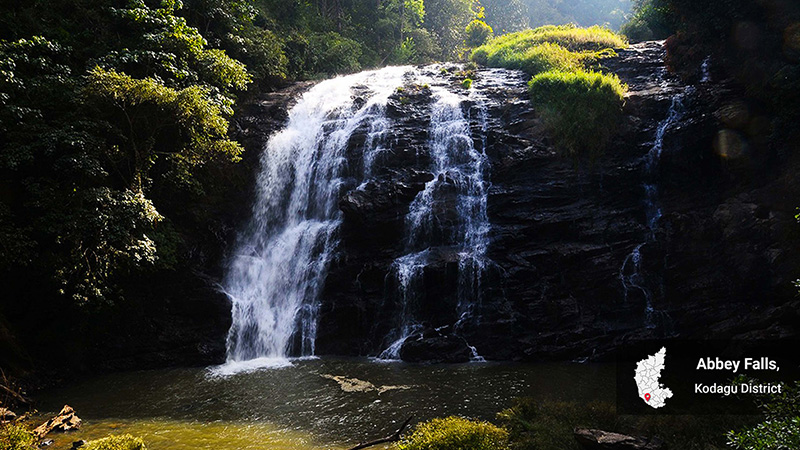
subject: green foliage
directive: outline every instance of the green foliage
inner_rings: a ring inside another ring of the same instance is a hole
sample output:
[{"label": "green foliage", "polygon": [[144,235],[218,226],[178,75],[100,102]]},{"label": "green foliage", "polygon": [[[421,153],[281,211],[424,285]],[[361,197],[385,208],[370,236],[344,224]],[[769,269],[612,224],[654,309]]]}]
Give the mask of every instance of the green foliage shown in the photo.
[{"label": "green foliage", "polygon": [[[630,10],[630,0],[578,0],[564,1],[542,0],[520,0],[529,23],[525,25],[534,27],[554,23],[575,23],[581,26],[601,25],[617,30]],[[487,16],[491,18],[496,4],[502,9],[507,4],[508,0],[483,0],[487,9]],[[495,25],[490,19],[489,23]],[[507,31],[515,31],[511,29]]]},{"label": "green foliage", "polygon": [[141,438],[135,437],[129,434],[124,434],[122,435],[115,435],[87,442],[83,448],[86,450],[148,450]]},{"label": "green foliage", "polygon": [[518,399],[512,407],[498,413],[498,419],[502,425],[509,433],[512,450],[558,449],[563,450],[573,449],[577,450],[581,448],[574,439],[573,430],[577,427],[590,427],[604,429],[613,429],[616,422],[616,414],[613,404],[598,402],[591,402],[587,404],[581,404],[565,402],[538,402],[531,399]]},{"label": "green foliage", "polygon": [[411,435],[402,439],[395,447],[400,450],[500,450],[508,448],[508,433],[504,430],[495,426],[488,422],[474,421],[458,417],[440,418],[418,424]]},{"label": "green foliage", "polygon": [[793,386],[785,386],[780,394],[758,396],[757,405],[765,417],[764,421],[754,426],[738,431],[732,431],[728,434],[729,446],[734,449],[741,450],[784,450],[800,448],[800,382],[796,382]]},{"label": "green foliage", "polygon": [[[232,113],[230,102],[212,97],[210,89],[202,86],[192,86],[178,91],[164,86],[155,79],[137,80],[122,74],[97,67],[90,72],[84,93],[116,131],[118,139],[111,149],[113,159],[125,161],[125,166],[134,168],[129,175],[129,188],[141,193],[149,170],[160,156],[187,162],[190,167],[204,164],[218,158],[236,160],[242,150],[241,145],[226,138],[228,123],[224,116]],[[181,175],[187,178],[192,175],[187,172]],[[162,142],[165,136],[171,141]]]},{"label": "green foliage", "polygon": [[753,428],[748,429],[740,432],[731,432],[729,435],[729,444],[731,448],[745,450],[787,450],[800,448],[800,417],[795,417],[776,420],[769,420],[759,424]]},{"label": "green foliage", "polygon": [[417,53],[416,46],[413,38],[407,37],[401,44],[400,46],[395,49],[391,57],[391,61],[396,64],[407,64],[412,62],[416,59]]},{"label": "green foliage", "polygon": [[486,53],[476,51],[472,56],[475,61],[491,66],[522,70],[530,74],[536,74],[550,70],[571,71],[581,69],[586,58],[583,54],[572,52],[559,45],[550,43],[545,43],[534,46],[522,51],[515,51],[509,48],[499,48]]},{"label": "green foliage", "polygon": [[600,153],[616,130],[626,89],[616,76],[584,71],[585,66],[589,63],[615,54],[614,49],[627,47],[625,38],[603,27],[578,28],[574,25],[548,26],[500,36],[475,49],[471,55],[472,61],[491,66],[522,70],[534,76],[529,85],[530,97],[541,113],[546,125],[562,152],[573,157],[588,156],[593,159]]},{"label": "green foliage", "polygon": [[470,89],[472,85],[473,81],[472,79],[468,78],[467,78],[462,81],[461,86],[465,89]]},{"label": "green foliage", "polygon": [[210,182],[202,173],[209,166],[221,167],[238,159],[242,147],[228,138],[228,118],[232,113],[235,93],[245,88],[250,79],[244,65],[219,48],[210,48],[205,38],[180,15],[181,2],[166,1],[155,7],[142,1],[125,2],[69,0],[49,8],[21,5],[17,12],[22,19],[10,30],[21,36],[34,30],[42,34],[0,42],[0,170],[3,192],[0,198],[0,232],[4,242],[0,251],[0,274],[12,290],[16,281],[22,291],[26,279],[35,279],[40,295],[71,298],[77,304],[112,302],[122,297],[119,281],[160,267],[159,243],[165,243],[174,268],[175,251],[183,245],[176,229],[163,227],[164,215],[156,209],[180,192],[191,192],[196,197],[182,197],[195,201]]},{"label": "green foliage", "polygon": [[469,47],[475,47],[483,45],[493,34],[492,28],[485,22],[479,19],[475,19],[467,25],[465,30],[467,35],[466,42]]},{"label": "green foliage", "polygon": [[206,48],[206,41],[197,29],[188,25],[186,19],[176,14],[182,3],[175,1],[163,1],[160,8],[149,8],[143,0],[131,0],[127,8],[112,8],[113,15],[118,18],[120,28],[128,31],[121,43],[124,47],[118,50],[113,48],[106,56],[99,58],[97,64],[104,68],[119,70],[137,78],[154,76],[164,80],[167,85],[174,87],[183,87],[201,82],[208,84],[219,89],[224,93],[228,93],[232,90],[243,90],[250,81],[250,77],[242,63],[231,58],[223,50]]},{"label": "green foliage", "polygon": [[186,0],[185,9],[188,23],[199,30],[205,30],[203,36],[212,47],[223,49],[232,57],[245,64],[250,74],[258,84],[262,84],[282,80],[287,76],[287,58],[283,50],[280,39],[272,30],[261,27],[257,23],[266,23],[267,19],[252,0]]},{"label": "green foliage", "polygon": [[623,104],[623,98],[626,88],[616,75],[580,71],[574,72],[551,71],[534,76],[528,84],[532,102],[541,113],[542,117],[558,148],[567,155],[577,158],[587,156],[591,159],[596,158],[616,131]]},{"label": "green foliage", "polygon": [[604,28],[594,27],[586,29],[577,28],[572,24],[562,26],[547,26],[506,35],[495,38],[474,50],[471,56],[472,60],[485,65],[523,70],[532,75],[551,70],[574,71],[581,69],[588,63],[614,54],[614,49],[627,47],[624,38]]},{"label": "green foliage", "polygon": [[15,423],[4,423],[0,425],[0,449],[5,450],[33,450],[37,448],[36,446],[37,440],[34,435],[23,426]]},{"label": "green foliage", "polygon": [[529,28],[530,19],[528,9],[522,0],[483,0],[480,4],[486,8],[485,21],[497,30],[497,34],[504,34],[519,31]]},{"label": "green foliage", "polygon": [[359,43],[351,39],[345,38],[334,32],[330,32],[324,34],[314,35],[309,38],[310,61],[309,62],[309,73],[316,74],[340,74],[356,72],[361,69],[359,59],[362,53],[362,48]]},{"label": "green foliage", "polygon": [[571,23],[567,25],[550,25],[497,37],[487,43],[485,51],[491,55],[492,51],[496,51],[500,49],[509,49],[516,52],[520,52],[540,44],[548,43],[557,44],[573,52],[600,51],[607,49],[619,49],[628,47],[624,37],[606,28],[595,26],[587,28],[580,28]]},{"label": "green foliage", "polygon": [[625,35],[632,40],[641,41],[657,39],[665,39],[676,31],[677,25],[674,14],[666,0],[634,0],[633,13],[629,20],[621,26],[621,33]]},{"label": "green foliage", "polygon": [[440,51],[436,57],[446,60],[456,58],[466,38],[465,28],[475,15],[472,8],[473,4],[472,0],[425,0],[426,17],[423,25],[430,33]]}]

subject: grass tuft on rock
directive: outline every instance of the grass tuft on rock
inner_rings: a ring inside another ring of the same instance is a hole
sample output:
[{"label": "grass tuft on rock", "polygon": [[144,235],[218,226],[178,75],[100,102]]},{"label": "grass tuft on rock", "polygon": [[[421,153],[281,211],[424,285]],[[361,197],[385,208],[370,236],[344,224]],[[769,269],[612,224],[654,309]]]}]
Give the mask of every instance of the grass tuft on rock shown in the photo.
[{"label": "grass tuft on rock", "polygon": [[395,447],[399,450],[503,450],[508,449],[508,432],[488,422],[468,420],[464,418],[451,416],[446,418],[439,418],[418,424],[412,434],[402,439]]},{"label": "grass tuft on rock", "polygon": [[531,99],[539,110],[545,125],[560,150],[568,156],[596,158],[616,132],[617,125],[621,116],[626,87],[616,75],[587,71],[566,72],[562,71],[551,71],[534,76],[529,83],[529,91]]},{"label": "grass tuft on rock", "polygon": [[606,28],[595,26],[583,29],[571,24],[558,26],[547,26],[505,35],[490,40],[472,52],[473,61],[489,66],[521,70],[533,76],[529,84],[530,95],[556,145],[561,153],[575,158],[588,157],[593,160],[599,155],[616,132],[627,87],[616,76],[587,70],[589,65],[601,59],[616,55],[615,50],[625,48],[628,44],[626,38]]},{"label": "grass tuft on rock", "polygon": [[471,56],[474,61],[489,66],[523,70],[533,75],[547,70],[572,70],[601,58],[614,55],[614,50],[626,48],[628,44],[624,37],[606,28],[595,26],[583,29],[571,24],[558,26],[548,26],[507,34],[490,40],[485,44],[475,49]]}]

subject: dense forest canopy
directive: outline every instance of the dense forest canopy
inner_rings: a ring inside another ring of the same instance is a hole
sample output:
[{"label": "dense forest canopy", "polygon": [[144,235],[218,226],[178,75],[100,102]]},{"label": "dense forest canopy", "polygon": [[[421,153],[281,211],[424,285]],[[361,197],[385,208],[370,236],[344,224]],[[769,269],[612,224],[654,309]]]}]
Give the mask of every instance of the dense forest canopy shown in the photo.
[{"label": "dense forest canopy", "polygon": [[[538,21],[575,21],[581,23],[608,23],[625,8],[624,2],[536,2],[513,0],[383,0],[72,0],[56,2],[13,0],[0,6],[0,82],[2,134],[0,232],[3,236],[0,264],[8,274],[23,270],[31,279],[50,280],[40,285],[80,303],[120,297],[115,278],[144,270],[172,269],[186,249],[185,230],[200,227],[224,196],[225,183],[218,173],[228,173],[243,149],[226,135],[236,100],[247,93],[272,88],[285,80],[327,76],[372,67],[458,58],[464,54],[467,24],[483,19],[499,33],[526,27]],[[183,206],[198,205],[191,215]]]}]

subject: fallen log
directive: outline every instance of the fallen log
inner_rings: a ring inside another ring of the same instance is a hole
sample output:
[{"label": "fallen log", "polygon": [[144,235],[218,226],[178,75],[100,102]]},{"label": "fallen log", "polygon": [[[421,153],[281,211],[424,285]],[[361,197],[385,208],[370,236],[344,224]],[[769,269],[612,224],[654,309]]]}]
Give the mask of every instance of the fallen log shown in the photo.
[{"label": "fallen log", "polygon": [[399,441],[402,433],[407,426],[410,422],[413,416],[411,416],[403,422],[399,429],[394,433],[386,437],[365,443],[359,444],[347,450],[361,450],[370,447],[386,443],[395,442]]}]

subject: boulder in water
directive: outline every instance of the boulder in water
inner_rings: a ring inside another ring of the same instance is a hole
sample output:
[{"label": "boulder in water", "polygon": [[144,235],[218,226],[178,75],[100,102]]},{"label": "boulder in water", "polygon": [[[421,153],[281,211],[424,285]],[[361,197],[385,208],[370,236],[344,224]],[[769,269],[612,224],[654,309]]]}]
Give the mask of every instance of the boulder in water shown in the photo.
[{"label": "boulder in water", "polygon": [[461,363],[470,362],[472,355],[472,351],[463,338],[453,335],[444,335],[429,333],[423,333],[410,336],[403,344],[399,352],[400,358],[404,361],[418,363]]},{"label": "boulder in water", "polygon": [[619,450],[659,450],[664,448],[663,442],[658,439],[648,439],[640,437],[636,437],[593,429],[583,429],[579,428],[574,431],[575,437],[579,444],[585,448],[590,449]]},{"label": "boulder in water", "polygon": [[62,409],[59,414],[49,420],[38,427],[33,431],[39,438],[43,437],[52,431],[64,432],[76,430],[80,428],[82,421],[75,413],[72,407],[65,405]]}]

